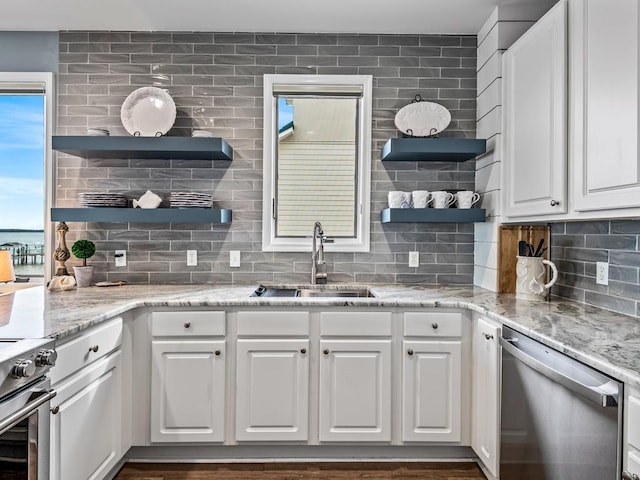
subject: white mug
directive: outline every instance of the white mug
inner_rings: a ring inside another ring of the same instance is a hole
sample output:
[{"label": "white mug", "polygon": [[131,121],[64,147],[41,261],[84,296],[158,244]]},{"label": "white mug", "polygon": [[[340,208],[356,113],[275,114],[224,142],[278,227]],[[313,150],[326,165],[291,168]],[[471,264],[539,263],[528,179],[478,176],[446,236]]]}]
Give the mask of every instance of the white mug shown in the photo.
[{"label": "white mug", "polygon": [[[542,300],[546,299],[550,288],[555,284],[558,278],[558,272],[554,263],[540,257],[517,256],[516,269],[516,298],[530,300]],[[552,278],[549,282],[545,284],[545,280],[546,272],[545,265],[550,267],[552,274]]]},{"label": "white mug", "polygon": [[454,202],[456,197],[452,193],[445,191],[432,191],[433,203],[433,208],[448,208]]},{"label": "white mug", "polygon": [[402,193],[401,198],[401,203],[400,208],[411,208],[412,204],[412,193],[410,192],[400,192]]},{"label": "white mug", "polygon": [[388,194],[388,202],[389,208],[401,208],[402,198],[403,191],[390,191]]},{"label": "white mug", "polygon": [[456,198],[457,207],[461,209],[470,209],[476,203],[480,200],[480,196],[478,193],[471,191],[460,191],[455,194]]},{"label": "white mug", "polygon": [[412,191],[413,208],[427,208],[433,199],[429,191],[423,190],[419,190],[417,191]]}]

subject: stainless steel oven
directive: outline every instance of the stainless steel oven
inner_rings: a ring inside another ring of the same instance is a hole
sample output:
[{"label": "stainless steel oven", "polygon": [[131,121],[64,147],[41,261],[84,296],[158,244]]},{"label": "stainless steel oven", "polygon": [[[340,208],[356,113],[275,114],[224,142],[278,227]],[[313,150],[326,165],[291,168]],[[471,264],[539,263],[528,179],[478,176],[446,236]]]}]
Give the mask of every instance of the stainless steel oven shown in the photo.
[{"label": "stainless steel oven", "polygon": [[5,480],[47,480],[49,476],[49,449],[50,401],[56,393],[50,389],[50,382],[46,374],[51,365],[55,363],[56,356],[52,340],[0,341],[0,479]]}]

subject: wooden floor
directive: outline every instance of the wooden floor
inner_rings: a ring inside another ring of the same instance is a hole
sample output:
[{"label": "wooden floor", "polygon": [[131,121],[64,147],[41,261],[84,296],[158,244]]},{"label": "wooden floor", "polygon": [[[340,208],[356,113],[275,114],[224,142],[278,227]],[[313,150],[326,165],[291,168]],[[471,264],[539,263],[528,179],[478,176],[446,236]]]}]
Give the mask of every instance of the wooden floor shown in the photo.
[{"label": "wooden floor", "polygon": [[388,479],[405,480],[447,480],[451,479],[478,480],[487,480],[476,463],[384,463],[288,463],[216,464],[159,464],[127,463],[114,479],[116,480],[301,480],[305,479],[316,480],[384,480]]}]

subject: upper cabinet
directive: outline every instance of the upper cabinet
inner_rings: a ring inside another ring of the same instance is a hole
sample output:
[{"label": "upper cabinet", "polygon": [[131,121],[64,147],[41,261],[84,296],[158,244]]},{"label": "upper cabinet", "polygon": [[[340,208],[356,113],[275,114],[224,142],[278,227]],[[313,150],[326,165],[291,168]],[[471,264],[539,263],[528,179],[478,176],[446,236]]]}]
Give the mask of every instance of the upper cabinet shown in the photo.
[{"label": "upper cabinet", "polygon": [[503,57],[504,104],[503,108],[504,136],[503,166],[504,208],[506,216],[513,217],[556,214],[567,212],[566,89],[566,3],[561,1],[506,51]]},{"label": "upper cabinet", "polygon": [[640,164],[638,156],[639,24],[639,4],[637,0],[576,0],[570,3],[570,68],[571,74],[570,113],[570,154],[572,169],[574,210],[579,211],[640,207]]}]

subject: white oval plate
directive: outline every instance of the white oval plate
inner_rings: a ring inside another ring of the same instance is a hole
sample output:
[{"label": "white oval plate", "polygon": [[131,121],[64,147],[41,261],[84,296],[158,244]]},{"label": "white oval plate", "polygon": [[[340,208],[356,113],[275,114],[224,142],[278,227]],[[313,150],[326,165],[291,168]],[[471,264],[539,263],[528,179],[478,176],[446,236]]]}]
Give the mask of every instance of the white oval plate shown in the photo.
[{"label": "white oval plate", "polygon": [[401,108],[397,113],[394,121],[397,129],[407,135],[418,137],[430,136],[438,133],[442,131],[448,126],[451,121],[451,113],[443,106],[436,103],[424,101],[419,101],[407,105]]},{"label": "white oval plate", "polygon": [[121,112],[121,121],[126,130],[131,134],[137,136],[152,137],[166,134],[174,124],[176,115],[176,106],[171,96],[165,91],[156,87],[141,87],[132,92],[125,100],[122,105]]}]

